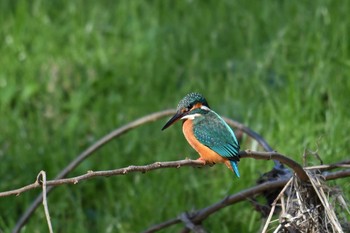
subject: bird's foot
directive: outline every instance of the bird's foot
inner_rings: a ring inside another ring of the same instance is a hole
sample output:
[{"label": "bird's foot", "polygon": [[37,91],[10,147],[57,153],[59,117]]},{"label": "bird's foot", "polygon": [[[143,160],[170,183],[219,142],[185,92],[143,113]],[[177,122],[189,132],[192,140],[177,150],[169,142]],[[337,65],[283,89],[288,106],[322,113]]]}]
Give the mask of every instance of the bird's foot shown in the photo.
[{"label": "bird's foot", "polygon": [[202,163],[204,165],[206,165],[207,162],[201,157],[196,160],[197,161],[198,161]]}]

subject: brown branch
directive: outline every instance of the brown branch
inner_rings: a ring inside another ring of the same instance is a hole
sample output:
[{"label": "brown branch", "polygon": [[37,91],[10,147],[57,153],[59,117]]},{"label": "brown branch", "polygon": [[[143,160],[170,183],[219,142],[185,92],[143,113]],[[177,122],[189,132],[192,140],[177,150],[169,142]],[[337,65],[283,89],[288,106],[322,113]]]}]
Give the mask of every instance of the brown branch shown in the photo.
[{"label": "brown branch", "polygon": [[[94,177],[107,177],[112,176],[123,175],[134,172],[142,172],[142,173],[163,168],[179,168],[184,166],[199,167],[204,166],[202,161],[186,159],[185,160],[162,162],[156,162],[148,165],[138,166],[133,165],[123,168],[116,169],[112,170],[100,171],[89,171],[85,174],[70,178],[66,178],[46,181],[46,186],[56,186],[66,184],[76,184],[84,180],[90,179]],[[28,185],[21,188],[9,191],[4,192],[0,192],[0,197],[3,197],[13,195],[18,195],[26,191],[41,187],[41,185],[37,180],[32,184]]]},{"label": "brown branch", "polygon": [[[228,206],[245,200],[251,198],[256,195],[268,190],[279,188],[285,186],[289,179],[281,179],[281,180],[266,182],[244,190],[238,193],[229,196],[216,203],[197,211],[195,211],[191,214],[192,218],[190,219],[193,224],[197,224],[201,222],[210,216],[210,215],[215,213],[221,209]],[[166,221],[162,223],[155,225],[144,231],[143,233],[153,233],[173,225],[181,222],[181,219],[178,217]],[[350,177],[350,169],[345,170],[331,173],[324,174],[325,181],[341,178]]]},{"label": "brown branch", "polygon": [[349,177],[350,175],[350,169],[345,169],[347,170],[335,171],[337,172],[328,173],[324,175],[325,180],[330,181],[328,180],[333,180],[341,178]]},{"label": "brown branch", "polygon": [[309,179],[306,173],[300,164],[299,164],[293,160],[288,157],[283,155],[276,152],[259,152],[247,150],[245,151],[240,151],[240,154],[241,158],[249,157],[257,159],[268,160],[277,160],[283,164],[284,164],[291,168],[297,175],[302,181],[306,181]]},{"label": "brown branch", "polygon": [[192,230],[195,233],[207,233],[207,232],[202,226],[195,224],[191,221],[189,215],[188,217],[188,213],[182,213],[179,217],[180,220],[185,224],[186,228],[182,233],[183,233],[188,229]]}]

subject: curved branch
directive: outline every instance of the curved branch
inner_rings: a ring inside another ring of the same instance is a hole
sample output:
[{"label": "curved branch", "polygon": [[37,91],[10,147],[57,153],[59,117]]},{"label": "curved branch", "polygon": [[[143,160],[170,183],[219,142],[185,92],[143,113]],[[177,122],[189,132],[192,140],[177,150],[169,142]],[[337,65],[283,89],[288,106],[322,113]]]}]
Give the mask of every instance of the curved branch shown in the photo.
[{"label": "curved branch", "polygon": [[286,156],[283,155],[276,152],[260,152],[248,150],[244,150],[246,151],[240,151],[239,155],[240,153],[241,158],[245,158],[248,157],[257,159],[268,160],[276,160],[286,165],[292,169],[302,181],[307,181],[310,179],[309,178],[301,165]]},{"label": "curved branch", "polygon": [[[263,192],[269,190],[283,187],[287,183],[289,179],[281,179],[281,180],[266,182],[255,186],[237,193],[229,196],[223,199],[218,202],[197,211],[194,211],[191,215],[190,221],[195,224],[197,224],[201,222],[210,216],[210,215],[215,213],[221,209],[230,205],[243,201]],[[143,233],[153,233],[173,225],[181,222],[180,217],[178,217],[166,221],[166,222],[161,223],[153,226],[144,231]],[[324,174],[325,181],[341,178],[350,177],[350,169],[341,171]]]}]

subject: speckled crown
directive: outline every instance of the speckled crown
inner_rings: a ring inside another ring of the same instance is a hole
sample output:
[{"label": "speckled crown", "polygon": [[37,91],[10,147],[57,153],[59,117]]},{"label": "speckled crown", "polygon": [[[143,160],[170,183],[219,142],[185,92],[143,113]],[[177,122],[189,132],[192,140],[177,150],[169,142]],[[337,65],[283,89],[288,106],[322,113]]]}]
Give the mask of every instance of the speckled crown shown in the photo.
[{"label": "speckled crown", "polygon": [[177,107],[178,110],[195,104],[196,103],[201,103],[205,106],[209,107],[208,103],[204,97],[201,94],[193,92],[186,95],[179,103]]}]

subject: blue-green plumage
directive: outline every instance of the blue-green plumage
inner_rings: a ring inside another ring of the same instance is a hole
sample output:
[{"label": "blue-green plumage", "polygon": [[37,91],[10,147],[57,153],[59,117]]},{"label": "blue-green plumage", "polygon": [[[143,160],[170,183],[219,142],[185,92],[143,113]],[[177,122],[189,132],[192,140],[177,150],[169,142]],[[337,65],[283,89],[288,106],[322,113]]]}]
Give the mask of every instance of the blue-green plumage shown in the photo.
[{"label": "blue-green plumage", "polygon": [[239,161],[239,157],[238,155],[240,147],[235,135],[231,128],[227,124],[218,114],[213,111],[209,109],[204,109],[198,108],[191,111],[191,115],[194,114],[200,114],[193,118],[193,132],[198,141],[205,145],[214,151],[221,156],[228,158],[234,171],[238,177],[240,176],[237,165],[237,161]]}]

